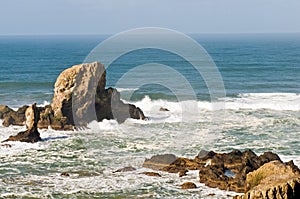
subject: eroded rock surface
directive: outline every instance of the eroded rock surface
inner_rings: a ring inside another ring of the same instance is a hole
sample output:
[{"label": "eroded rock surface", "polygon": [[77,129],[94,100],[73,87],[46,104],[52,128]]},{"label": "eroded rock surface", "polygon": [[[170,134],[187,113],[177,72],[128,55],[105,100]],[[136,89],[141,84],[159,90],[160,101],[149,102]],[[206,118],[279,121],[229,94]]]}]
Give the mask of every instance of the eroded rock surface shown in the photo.
[{"label": "eroded rock surface", "polygon": [[[120,98],[120,93],[115,89],[111,88],[105,89],[106,83],[106,72],[104,66],[98,62],[94,62],[92,63],[82,64],[76,65],[63,71],[58,77],[55,83],[54,90],[54,96],[51,104],[44,107],[38,107],[40,114],[40,119],[38,123],[38,128],[48,128],[49,126],[56,130],[72,130],[75,125],[80,127],[85,126],[90,122],[94,120],[101,121],[104,119],[115,119],[120,123],[124,122],[127,118],[141,119],[145,119],[145,116],[141,109],[131,104],[124,103]],[[3,119],[3,126],[16,125],[25,125],[25,111],[28,106],[24,106],[15,111],[6,106],[2,105],[0,107],[0,119]]]},{"label": "eroded rock surface", "polygon": [[17,141],[35,143],[33,142],[41,141],[40,133],[39,133],[37,128],[37,124],[39,120],[39,112],[36,106],[36,104],[32,104],[34,105],[28,107],[25,112],[26,122],[25,121],[27,130],[25,131],[20,132],[15,136],[11,136],[6,140],[4,141]]},{"label": "eroded rock surface", "polygon": [[274,161],[267,163],[262,166],[258,169],[254,171],[247,174],[246,183],[246,187],[249,191],[244,195],[240,196],[236,196],[235,199],[248,199],[252,198],[259,199],[266,199],[264,198],[273,199],[296,199],[300,198],[300,170],[292,163],[294,162],[283,163],[279,161]]},{"label": "eroded rock surface", "polygon": [[216,153],[212,151],[202,151],[193,159],[185,158],[181,157],[177,158],[173,155],[157,155],[145,160],[143,167],[152,168],[150,169],[165,171],[171,173],[184,173],[188,170],[199,170],[200,182],[210,187],[233,191],[243,193],[247,190],[245,184],[247,174],[257,169],[264,164],[271,161],[276,160],[281,161],[279,157],[275,153],[267,152],[260,156],[257,156],[253,151],[249,150],[242,152],[238,150],[235,150],[229,153]]}]

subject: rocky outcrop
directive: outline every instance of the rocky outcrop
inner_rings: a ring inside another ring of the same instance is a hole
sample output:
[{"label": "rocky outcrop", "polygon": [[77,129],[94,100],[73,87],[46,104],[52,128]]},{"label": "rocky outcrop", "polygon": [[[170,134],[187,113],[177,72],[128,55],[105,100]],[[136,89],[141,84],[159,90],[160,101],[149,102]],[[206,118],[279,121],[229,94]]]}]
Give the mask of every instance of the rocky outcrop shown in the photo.
[{"label": "rocky outcrop", "polygon": [[181,189],[194,189],[198,187],[194,184],[195,183],[190,182],[186,182],[181,185]]},{"label": "rocky outcrop", "polygon": [[7,127],[11,125],[15,125],[22,126],[25,124],[25,112],[28,107],[29,106],[24,106],[20,107],[17,111],[15,111],[6,106],[2,105],[1,104],[0,115],[0,119],[3,119],[3,126]]},{"label": "rocky outcrop", "polygon": [[26,122],[25,122],[27,130],[19,133],[15,136],[11,136],[6,140],[3,142],[10,141],[15,141],[28,142],[33,143],[41,140],[41,138],[37,128],[37,126],[39,119],[39,117],[40,115],[35,103],[33,105],[28,107],[25,112],[25,114]]},{"label": "rocky outcrop", "polygon": [[146,159],[143,164],[143,167],[148,168],[155,170],[161,170],[166,167],[167,167],[173,163],[178,158],[175,155],[171,154],[165,154],[161,155],[157,155],[153,156],[149,159]]},{"label": "rocky outcrop", "polygon": [[279,161],[273,161],[268,163],[267,163],[262,166],[258,169],[254,171],[247,174],[246,183],[246,187],[249,191],[244,195],[240,196],[236,196],[235,199],[248,199],[252,198],[259,199],[266,199],[264,198],[273,199],[296,199],[300,198],[300,172],[298,168],[292,163],[294,162],[283,163]]},{"label": "rocky outcrop", "polygon": [[145,160],[143,167],[164,171],[172,173],[186,173],[187,170],[199,170],[200,182],[210,187],[233,191],[243,193],[246,191],[246,177],[248,173],[253,171],[257,169],[266,163],[275,160],[281,161],[279,157],[275,153],[267,152],[260,156],[257,156],[253,151],[249,150],[242,152],[238,150],[235,150],[229,153],[216,153],[212,151],[201,151],[194,159],[190,159],[181,157],[177,158],[173,155],[157,155]]},{"label": "rocky outcrop", "polygon": [[280,159],[275,153],[267,152],[260,156],[257,156],[253,151],[249,150],[242,152],[238,150],[235,150],[229,153],[217,154],[211,156],[211,154],[202,158],[196,157],[196,161],[205,162],[204,168],[201,168],[199,172],[200,182],[210,187],[211,187],[238,192],[245,192],[246,188],[245,184],[246,176],[248,173],[257,169],[264,164],[271,161]]},{"label": "rocky outcrop", "polygon": [[[115,119],[120,123],[124,122],[127,118],[142,119],[146,119],[141,109],[131,104],[124,103],[120,98],[120,93],[115,89],[111,88],[105,89],[106,83],[106,72],[104,66],[98,62],[93,63],[76,65],[63,71],[56,80],[54,90],[54,96],[51,105],[43,107],[38,107],[40,114],[40,119],[38,123],[38,128],[48,128],[49,126],[56,130],[70,130],[74,128],[74,126],[85,126],[90,122],[94,120],[101,121],[104,119]],[[23,106],[17,111],[15,111],[6,106],[1,105],[0,108],[0,119],[3,119],[3,126],[16,125],[25,125],[25,111],[28,106]]]},{"label": "rocky outcrop", "polygon": [[94,120],[101,121],[104,119],[115,119],[119,122],[124,122],[127,118],[144,119],[145,117],[141,110],[133,105],[123,103],[120,99],[120,93],[115,89],[111,88],[105,89],[106,83],[106,72],[104,66],[98,62],[76,65],[62,72],[55,83],[54,96],[51,106],[55,117],[63,119],[66,118],[68,124],[84,126],[88,123]]}]

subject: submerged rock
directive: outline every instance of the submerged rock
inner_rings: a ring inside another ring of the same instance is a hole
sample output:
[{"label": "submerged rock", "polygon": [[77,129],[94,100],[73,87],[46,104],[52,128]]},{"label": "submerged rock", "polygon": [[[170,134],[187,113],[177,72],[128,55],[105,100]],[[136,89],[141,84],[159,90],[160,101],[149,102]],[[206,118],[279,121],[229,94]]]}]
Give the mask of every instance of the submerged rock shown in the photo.
[{"label": "submerged rock", "polygon": [[112,173],[122,172],[126,172],[135,171],[136,169],[136,168],[129,166],[130,167],[125,167],[117,170]]},{"label": "submerged rock", "polygon": [[235,199],[248,199],[253,198],[258,199],[262,199],[266,198],[271,199],[275,199],[279,198],[286,199],[296,199],[300,198],[300,170],[291,162],[287,163],[283,163],[280,161],[273,161],[268,163],[267,163],[262,166],[258,169],[254,171],[247,174],[246,183],[248,192],[241,196],[235,196]]},{"label": "submerged rock", "polygon": [[159,173],[155,172],[141,172],[143,173],[139,173],[141,174],[154,177],[161,177],[161,175]]},{"label": "submerged rock", "polygon": [[40,133],[39,133],[37,128],[37,124],[39,120],[39,112],[36,106],[36,104],[31,105],[33,106],[29,106],[26,110],[25,114],[26,122],[25,122],[27,130],[25,131],[20,132],[15,136],[11,136],[6,140],[3,142],[10,141],[17,141],[35,143],[33,142],[41,141]]},{"label": "submerged rock", "polygon": [[143,164],[143,167],[148,168],[155,170],[159,170],[164,168],[164,167],[168,166],[174,162],[177,158],[175,155],[171,154],[164,154],[162,155],[156,155],[151,157],[150,159],[146,159]]},{"label": "submerged rock", "polygon": [[195,183],[190,182],[186,182],[181,185],[181,189],[194,189],[198,187],[194,184]]}]

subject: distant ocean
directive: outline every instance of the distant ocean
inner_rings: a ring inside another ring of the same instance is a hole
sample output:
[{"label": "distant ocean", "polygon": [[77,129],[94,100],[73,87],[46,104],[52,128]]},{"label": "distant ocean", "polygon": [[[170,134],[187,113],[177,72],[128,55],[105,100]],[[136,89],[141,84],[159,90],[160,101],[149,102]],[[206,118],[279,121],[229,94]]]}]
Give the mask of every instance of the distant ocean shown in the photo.
[{"label": "distant ocean", "polygon": [[[187,96],[183,102],[178,102],[176,97],[170,90],[159,85],[144,85],[139,88],[133,88],[118,85],[118,89],[124,97],[134,89],[134,93],[128,101],[140,107],[150,119],[149,121],[128,120],[122,124],[118,124],[114,121],[92,122],[89,129],[73,132],[61,132],[50,129],[40,131],[44,141],[35,144],[19,143],[11,143],[12,148],[0,147],[0,197],[19,198],[84,198],[88,197],[109,198],[152,198],[229,198],[236,194],[206,187],[199,183],[198,173],[194,171],[183,178],[178,178],[176,174],[161,173],[164,178],[154,178],[137,174],[147,169],[141,167],[144,159],[160,153],[172,153],[179,156],[194,157],[202,149],[227,152],[233,149],[251,149],[259,154],[268,151],[278,153],[283,160],[293,160],[300,167],[300,34],[221,34],[211,35],[193,34],[189,35],[203,46],[215,62],[223,79],[227,97],[216,100],[225,102],[225,107],[216,110],[211,108],[215,102],[211,102],[209,92],[206,87],[205,82],[185,67],[188,63],[173,54],[152,49],[130,53],[113,62],[107,71],[107,86],[114,87],[123,74],[135,66],[152,62],[162,63],[180,71],[191,84],[197,96],[196,101]],[[15,108],[35,102],[40,105],[49,104],[53,96],[53,87],[57,77],[64,69],[83,62],[90,51],[102,41],[109,37],[108,35],[92,36],[0,36],[0,103]],[[193,102],[197,104],[200,115],[194,115],[192,110],[187,120],[182,121],[182,106]],[[10,135],[18,132],[25,127],[12,127],[4,128],[0,124],[0,141],[5,139]],[[195,182],[198,188],[192,191],[180,190],[178,185],[186,181]],[[126,166],[133,166],[139,169],[133,172],[112,174],[112,171]],[[61,172],[69,172],[71,177],[60,177]],[[161,106],[171,110],[167,112],[159,111]],[[211,118],[222,119],[222,125]],[[216,195],[207,196],[212,193]]]}]

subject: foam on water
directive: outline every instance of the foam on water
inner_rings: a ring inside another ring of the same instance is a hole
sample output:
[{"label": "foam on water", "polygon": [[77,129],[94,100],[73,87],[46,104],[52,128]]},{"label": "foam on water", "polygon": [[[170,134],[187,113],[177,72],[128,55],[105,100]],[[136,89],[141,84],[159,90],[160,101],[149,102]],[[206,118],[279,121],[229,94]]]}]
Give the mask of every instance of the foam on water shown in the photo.
[{"label": "foam on water", "polygon": [[[159,172],[163,177],[157,178],[138,174],[144,171],[151,171],[142,167],[143,161],[155,154],[172,153],[176,155],[192,158],[202,149],[228,152],[234,149],[252,149],[258,154],[268,151],[277,152],[284,161],[292,160],[300,167],[300,154],[298,136],[300,132],[300,114],[295,107],[294,111],[290,111],[298,102],[299,98],[298,94],[290,94],[278,93],[276,94],[244,94],[234,98],[221,99],[225,102],[225,108],[210,108],[214,103],[203,101],[193,101],[177,102],[162,100],[153,100],[146,96],[143,100],[134,103],[141,108],[150,119],[145,121],[128,119],[122,124],[118,124],[115,120],[92,121],[86,129],[72,132],[47,129],[40,130],[43,141],[34,144],[17,142],[8,142],[12,148],[1,146],[0,151],[1,164],[0,169],[0,186],[4,188],[0,190],[0,197],[30,197],[85,197],[96,196],[109,198],[120,197],[133,197],[137,195],[146,198],[152,197],[171,198],[232,198],[235,193],[209,188],[199,183],[198,171],[190,171],[187,176],[180,178],[175,174]],[[15,134],[25,129],[24,127],[11,126],[6,129],[0,124],[0,140],[7,139],[10,135]],[[198,109],[198,114],[191,113],[190,118],[182,117],[182,109],[196,102]],[[194,182],[198,187],[194,190],[181,190],[179,185],[187,181]],[[116,170],[126,166],[136,167],[136,171],[120,173],[112,173]],[[280,106],[280,110],[275,104],[285,103],[288,101],[289,106]],[[71,177],[64,177],[60,175],[63,171],[69,173]],[[211,120],[211,118],[223,118],[222,123],[218,120]],[[169,109],[169,111],[160,111],[161,107]]]}]

